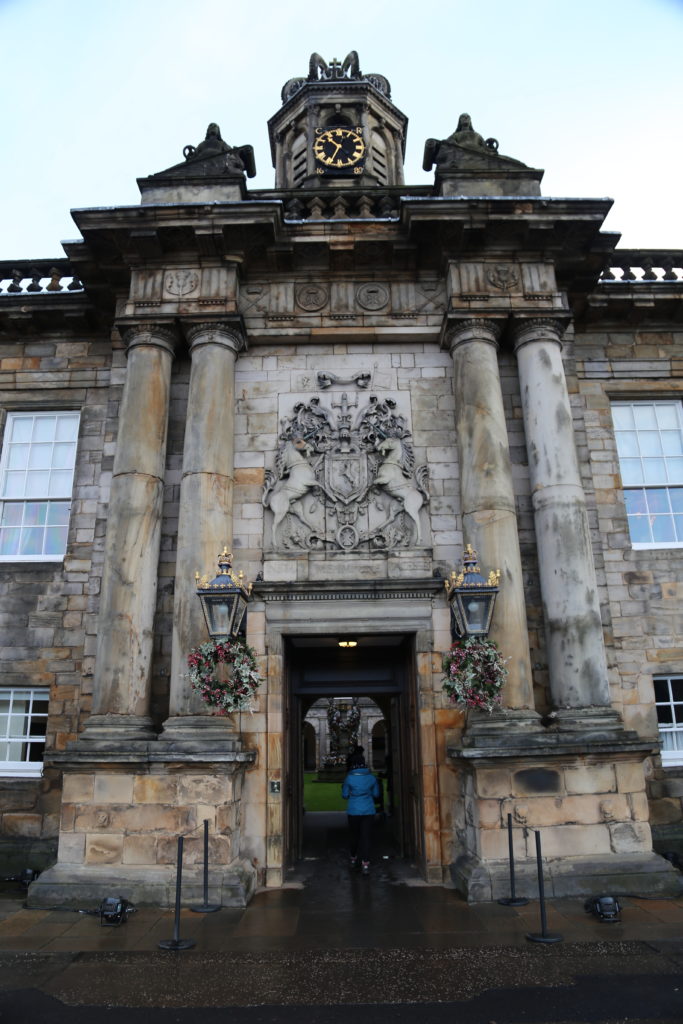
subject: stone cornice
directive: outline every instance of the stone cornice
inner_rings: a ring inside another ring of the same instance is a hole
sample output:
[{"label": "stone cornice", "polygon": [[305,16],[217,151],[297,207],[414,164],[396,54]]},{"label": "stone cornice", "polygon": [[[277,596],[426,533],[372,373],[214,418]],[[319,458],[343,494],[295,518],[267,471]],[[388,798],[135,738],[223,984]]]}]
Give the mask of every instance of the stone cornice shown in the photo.
[{"label": "stone cornice", "polygon": [[253,584],[253,597],[264,602],[306,602],[364,600],[429,600],[438,595],[444,593],[444,581],[440,578],[426,578],[414,580],[339,580],[328,582],[280,582],[258,581]]}]

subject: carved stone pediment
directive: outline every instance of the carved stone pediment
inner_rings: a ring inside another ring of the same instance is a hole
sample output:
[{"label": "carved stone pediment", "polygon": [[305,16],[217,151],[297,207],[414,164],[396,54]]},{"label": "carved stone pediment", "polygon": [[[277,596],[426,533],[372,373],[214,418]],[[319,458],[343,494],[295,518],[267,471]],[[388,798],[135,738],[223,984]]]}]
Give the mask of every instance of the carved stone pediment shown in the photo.
[{"label": "carved stone pediment", "polygon": [[387,396],[326,392],[324,406],[319,395],[295,403],[289,415],[283,418],[274,468],[267,470],[262,504],[272,512],[272,546],[285,550],[386,551],[425,544],[421,510],[429,500],[426,465],[416,466],[407,419],[399,410],[397,401]]}]

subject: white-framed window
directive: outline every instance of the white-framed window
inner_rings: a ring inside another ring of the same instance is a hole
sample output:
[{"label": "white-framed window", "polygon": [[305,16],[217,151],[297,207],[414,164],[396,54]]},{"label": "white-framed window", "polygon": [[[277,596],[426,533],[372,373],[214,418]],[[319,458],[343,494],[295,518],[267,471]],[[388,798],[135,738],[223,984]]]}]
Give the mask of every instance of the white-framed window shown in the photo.
[{"label": "white-framed window", "polygon": [[62,560],[66,550],[79,425],[79,413],[75,411],[42,412],[17,412],[8,414],[0,463],[0,561],[37,561]]},{"label": "white-framed window", "polygon": [[49,699],[49,689],[40,687],[20,687],[14,688],[0,687],[0,776],[36,777],[42,773]]},{"label": "white-framed window", "polygon": [[612,413],[631,541],[634,548],[663,548],[683,547],[683,408],[680,400],[613,402]]},{"label": "white-framed window", "polygon": [[655,699],[661,747],[661,755],[663,764],[683,764],[683,674],[676,676],[662,676],[654,678]]}]

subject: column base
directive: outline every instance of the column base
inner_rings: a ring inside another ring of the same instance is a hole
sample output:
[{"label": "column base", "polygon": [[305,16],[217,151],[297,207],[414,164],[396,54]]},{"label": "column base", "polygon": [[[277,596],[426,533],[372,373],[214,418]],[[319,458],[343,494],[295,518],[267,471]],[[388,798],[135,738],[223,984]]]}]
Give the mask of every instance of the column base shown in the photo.
[{"label": "column base", "polygon": [[242,747],[240,736],[231,717],[207,715],[172,716],[165,721],[162,732],[158,738],[158,746],[163,750],[198,753],[240,751]]},{"label": "column base", "polygon": [[619,714],[610,707],[585,707],[583,708],[560,708],[553,711],[546,721],[550,729],[559,731],[565,740],[570,741],[572,736],[580,736],[583,741],[607,741],[627,736],[636,737],[635,733],[626,734],[622,720]]},{"label": "column base", "polygon": [[112,743],[145,742],[156,739],[156,733],[153,727],[151,718],[147,716],[104,714],[95,714],[90,716],[85,726],[83,733],[79,736],[78,743],[99,744],[111,745]]},{"label": "column base", "polygon": [[[583,897],[593,895],[671,897],[683,895],[683,877],[668,861],[654,853],[601,856],[583,855],[544,860],[543,865],[545,895],[550,898]],[[451,878],[456,889],[462,893],[470,903],[495,901],[510,895],[509,861],[505,860],[485,861],[472,854],[463,854],[451,865]],[[538,875],[535,861],[515,862],[515,895],[538,900]]]},{"label": "column base", "polygon": [[464,747],[485,748],[503,746],[507,748],[514,747],[526,748],[534,745],[545,737],[546,731],[537,712],[529,709],[500,709],[489,713],[469,710],[462,741]]},{"label": "column base", "polygon": [[[30,909],[51,907],[58,905],[79,908],[97,908],[105,896],[123,897],[137,906],[173,907],[175,901],[176,865],[157,866],[105,865],[78,866],[58,863],[41,874],[29,888],[26,905]],[[217,866],[209,869],[209,902],[224,907],[246,907],[256,887],[256,871],[250,863],[240,861],[227,866]],[[200,864],[184,868],[182,878],[182,902],[184,907],[203,904],[203,870]]]}]

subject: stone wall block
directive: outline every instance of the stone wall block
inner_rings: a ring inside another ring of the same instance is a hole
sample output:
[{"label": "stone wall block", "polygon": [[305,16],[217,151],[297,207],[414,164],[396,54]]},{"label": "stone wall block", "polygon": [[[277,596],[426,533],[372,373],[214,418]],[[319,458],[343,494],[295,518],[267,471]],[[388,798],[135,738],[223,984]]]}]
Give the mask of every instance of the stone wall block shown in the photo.
[{"label": "stone wall block", "polygon": [[673,798],[663,798],[665,799],[654,800],[650,806],[650,821],[652,825],[672,824],[681,820],[681,801]]},{"label": "stone wall block", "polygon": [[116,804],[131,803],[133,798],[133,783],[135,778],[131,775],[114,773],[110,774],[98,773],[95,777],[93,800],[97,803],[109,803]]},{"label": "stone wall block", "polygon": [[60,862],[64,863],[83,864],[85,857],[85,842],[86,838],[85,834],[71,834],[62,832],[59,839],[58,850],[58,858]]},{"label": "stone wall block", "polygon": [[195,806],[199,804],[209,804],[213,806],[219,806],[230,801],[233,797],[233,778],[229,775],[210,776],[212,775],[186,775],[178,779],[178,804]]},{"label": "stone wall block", "polygon": [[612,851],[617,854],[640,853],[650,853],[652,846],[652,839],[649,825],[644,822],[622,822],[609,825]]},{"label": "stone wall block", "polygon": [[542,850],[545,858],[556,857],[562,858],[577,856],[607,854],[611,852],[611,835],[607,825],[566,825],[547,828],[542,828]]},{"label": "stone wall block", "polygon": [[136,835],[129,835],[124,838],[122,861],[124,864],[137,865],[150,865],[156,863],[156,850],[157,838],[154,836]]},{"label": "stone wall block", "polygon": [[95,778],[94,774],[77,774],[65,773],[63,780],[63,801],[66,803],[77,803],[81,804],[85,803],[92,802],[94,794],[94,786]]},{"label": "stone wall block", "polygon": [[649,821],[650,815],[650,806],[645,791],[628,794],[628,799],[631,810],[632,818],[637,821]]},{"label": "stone wall block", "polygon": [[150,775],[140,775],[135,778],[133,789],[133,802],[137,804],[143,803],[162,804],[176,804],[177,798],[178,780],[172,776]]},{"label": "stone wall block", "polygon": [[526,767],[515,771],[512,776],[512,786],[505,795],[513,794],[517,796],[527,796],[536,797],[544,794],[549,795],[561,795],[564,789],[562,775],[558,770],[542,767]]},{"label": "stone wall block", "polygon": [[568,768],[565,773],[565,783],[568,794],[598,793],[609,793],[617,791],[617,784],[614,766],[607,764],[601,765],[583,765]]},{"label": "stone wall block", "polygon": [[645,777],[642,763],[621,762],[617,762],[615,766],[618,791],[624,793],[633,793],[645,790]]},{"label": "stone wall block", "polygon": [[85,864],[121,864],[124,838],[123,834],[108,833],[101,835],[86,835],[85,858]]},{"label": "stone wall block", "polygon": [[43,822],[41,814],[17,812],[10,812],[3,815],[2,822],[4,833],[8,836],[18,836],[36,838],[41,836]]},{"label": "stone wall block", "polygon": [[476,791],[478,796],[484,798],[504,798],[509,796],[511,791],[510,773],[501,769],[483,769],[476,772]]}]

